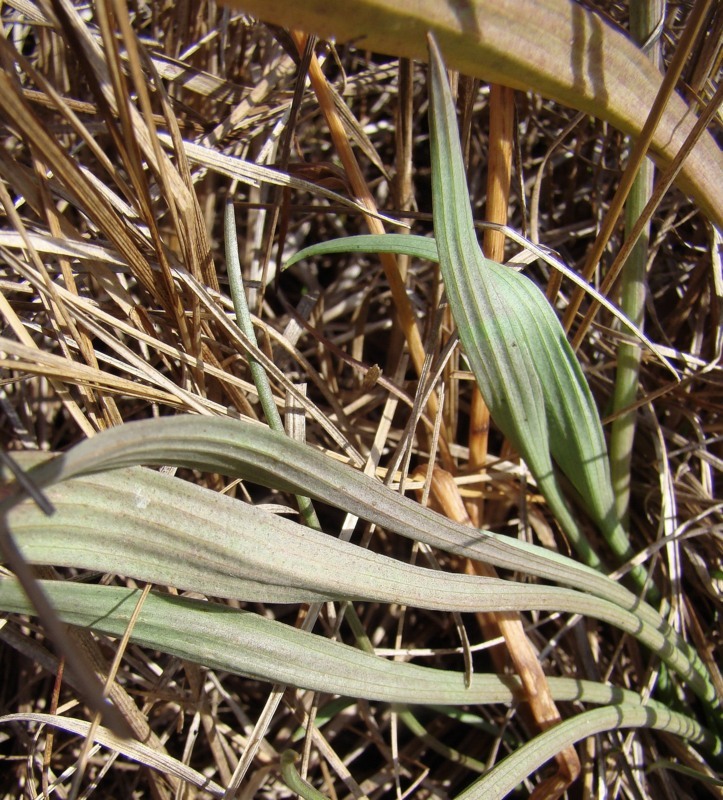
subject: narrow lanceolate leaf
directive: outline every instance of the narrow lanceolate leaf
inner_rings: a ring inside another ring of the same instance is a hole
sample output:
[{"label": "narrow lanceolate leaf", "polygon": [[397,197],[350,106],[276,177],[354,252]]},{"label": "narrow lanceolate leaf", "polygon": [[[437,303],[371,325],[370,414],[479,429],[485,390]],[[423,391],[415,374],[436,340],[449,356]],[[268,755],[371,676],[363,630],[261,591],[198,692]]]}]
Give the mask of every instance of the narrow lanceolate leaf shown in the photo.
[{"label": "narrow lanceolate leaf", "polygon": [[[691,719],[665,708],[652,708],[647,705],[622,703],[585,712],[563,722],[520,747],[494,767],[482,778],[456,797],[455,800],[488,800],[507,797],[520,782],[520,775],[529,775],[553,757],[562,749],[586,738],[605,731],[644,727],[650,727],[685,737],[690,728]],[[711,750],[720,754],[720,741],[716,739]]]},{"label": "narrow lanceolate leaf", "polygon": [[[403,704],[459,705],[512,702],[521,698],[520,682],[512,676],[474,674],[468,687],[462,673],[387,660],[361,650],[254,614],[214,603],[154,592],[148,595],[131,629],[132,642],[217,669],[250,677],[343,696]],[[509,790],[499,791],[512,780],[516,784],[553,753],[561,741],[625,726],[653,726],[681,736],[711,752],[720,752],[720,742],[692,719],[674,713],[651,699],[643,706],[639,694],[590,681],[550,677],[549,682],[554,699],[615,705],[604,713],[586,712],[564,723],[528,745],[515,759],[503,761],[491,774],[485,787],[476,782],[463,797],[503,797]],[[43,581],[42,585],[63,622],[115,636],[123,636],[130,622],[141,590],[123,587],[86,585],[71,582]],[[8,578],[0,580],[0,608],[14,613],[33,614],[33,608],[17,582]]]},{"label": "narrow lanceolate leaf", "polygon": [[[384,659],[359,649],[252,613],[223,605],[153,591],[147,597],[132,629],[131,640],[138,644],[215,668],[259,679],[350,697],[406,704],[463,705],[489,703],[510,703],[522,694],[519,680],[511,675],[474,674],[467,688],[463,673]],[[40,581],[63,622],[118,637],[124,635],[142,590],[62,581]],[[555,700],[587,702],[595,704],[641,703],[640,695],[628,690],[587,680],[550,677],[550,686]],[[11,613],[31,614],[35,612],[17,580],[0,578],[0,608]],[[691,719],[686,736],[713,749],[716,743],[705,730]],[[647,706],[663,711],[666,707],[650,699]]]},{"label": "narrow lanceolate leaf", "polygon": [[[525,460],[555,516],[585,563],[600,569],[603,563],[581,532],[563,496],[552,465],[554,461],[579,494],[591,518],[597,524],[619,561],[632,557],[628,540],[617,519],[610,480],[607,452],[599,416],[585,378],[554,311],[534,283],[524,276],[483,257],[473,225],[454,107],[441,54],[430,37],[430,118],[434,230],[444,284],[465,353],[495,422]],[[645,572],[640,569],[636,577],[643,583]]]},{"label": "narrow lanceolate leaf", "polygon": [[[7,523],[27,563],[71,567],[106,573],[121,573],[125,577],[216,597],[267,603],[304,603],[344,600],[379,602],[458,612],[543,610],[583,615],[602,620],[634,636],[655,651],[665,646],[665,636],[650,626],[641,626],[637,616],[613,603],[573,589],[513,582],[434,570],[400,562],[192,483],[137,467],[69,479],[44,490],[56,511],[49,519],[29,497],[7,513]],[[676,658],[674,662],[680,670],[690,671],[690,663]],[[18,460],[21,465],[34,462],[21,453]]]},{"label": "narrow lanceolate leaf", "polygon": [[[468,527],[454,522],[388,488],[380,482],[305,445],[250,421],[182,415],[134,422],[110,429],[84,441],[63,455],[37,464],[27,472],[36,486],[44,488],[82,476],[144,464],[181,466],[245,479],[276,489],[307,495],[408,538],[455,554],[560,583],[598,597],[633,615],[607,613],[604,619],[636,636],[661,657],[708,704],[716,703],[716,695],[707,670],[696,653],[661,617],[659,613],[620,584],[598,572],[558,553],[490,531],[480,531],[472,538]],[[230,534],[211,532],[208,547],[199,541],[183,543],[187,554],[198,562],[208,556],[209,590],[237,592],[244,575],[226,566],[235,560],[225,544],[221,553],[218,539]],[[9,529],[28,545],[25,557],[34,558],[30,547],[33,523],[30,503],[22,503],[22,490],[16,485],[0,501],[0,514],[7,515]],[[130,518],[147,509],[148,515],[178,505],[178,517],[193,516],[178,498],[178,490],[163,492],[171,501],[165,502],[149,485],[138,484],[138,495],[124,505]],[[143,577],[154,581],[149,566],[159,578],[162,565],[151,563],[159,551],[169,549],[167,524],[152,532],[149,527],[140,532],[149,534]],[[199,513],[203,520],[222,518],[218,499]],[[185,565],[178,565],[178,578],[195,581],[187,559]],[[292,602],[293,587],[279,585],[275,591],[286,592],[286,602]],[[576,606],[575,613],[598,614],[589,607]],[[420,602],[414,599],[397,594],[397,602]],[[300,558],[292,558],[292,571]],[[124,551],[116,563],[123,564]],[[404,583],[394,576],[391,583]],[[479,591],[475,604],[482,599]]]}]

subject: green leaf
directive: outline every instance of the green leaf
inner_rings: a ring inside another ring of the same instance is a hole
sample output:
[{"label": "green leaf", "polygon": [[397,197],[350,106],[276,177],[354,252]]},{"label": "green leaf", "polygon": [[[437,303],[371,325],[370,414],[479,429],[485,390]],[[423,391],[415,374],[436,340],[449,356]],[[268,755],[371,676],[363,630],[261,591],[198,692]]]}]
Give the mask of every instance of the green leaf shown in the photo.
[{"label": "green leaf", "polygon": [[[388,660],[256,614],[214,603],[155,592],[148,594],[132,630],[132,642],[213,668],[262,680],[349,697],[405,704],[463,705],[485,703],[510,703],[523,695],[517,677],[475,673],[468,688],[463,673]],[[124,635],[142,590],[56,581],[39,581],[63,622],[117,637]],[[594,704],[641,703],[639,694],[592,681],[550,677],[550,687],[555,700],[589,702]],[[11,613],[33,614],[33,608],[14,579],[0,579],[0,608]],[[692,722],[691,739],[706,741],[704,730]],[[663,705],[650,701],[654,707],[664,709]]]},{"label": "green leaf", "polygon": [[373,253],[388,252],[438,262],[439,258],[436,241],[432,238],[406,234],[384,234],[382,235],[358,235],[317,243],[305,248],[292,256],[283,267],[286,269],[307,258],[319,255],[346,253]]},{"label": "green leaf", "polygon": [[[461,705],[520,701],[523,694],[517,677],[475,673],[468,687],[463,674],[384,659],[354,648],[236,608],[154,592],[148,595],[131,629],[132,642],[213,668],[250,677],[343,696],[403,704]],[[653,700],[643,706],[636,693],[588,681],[553,677],[548,679],[554,700],[614,705],[578,715],[522,746],[484,778],[485,783],[475,783],[461,796],[468,800],[478,797],[501,797],[520,780],[570,742],[597,732],[621,727],[647,725],[674,733],[717,753],[721,743],[693,720],[672,712]],[[142,590],[42,580],[41,585],[63,622],[121,638],[130,623]],[[11,613],[32,614],[34,610],[17,581],[0,578],[0,608]],[[106,735],[102,731],[98,740],[113,746]]]},{"label": "green leaf", "polygon": [[[433,610],[465,612],[543,610],[582,614],[605,621],[638,637],[655,651],[665,645],[662,635],[648,627],[641,632],[638,617],[613,603],[569,588],[532,585],[429,569],[397,561],[194,484],[143,468],[126,468],[67,480],[44,490],[56,512],[48,518],[30,498],[10,511],[7,521],[20,551],[29,563],[81,568],[104,573],[120,573],[126,577],[218,597],[265,603],[302,603],[348,600],[398,604]],[[523,554],[518,559],[518,568],[524,570]],[[28,460],[18,453],[21,467]]]},{"label": "green leaf", "polygon": [[[131,631],[132,642],[213,668],[259,679],[344,696],[409,705],[459,705],[493,703],[510,703],[523,697],[518,678],[476,673],[466,687],[464,674],[384,659],[354,648],[236,608],[154,592],[147,596]],[[569,742],[597,732],[632,725],[650,725],[684,737],[714,753],[720,750],[720,742],[693,720],[672,712],[653,700],[642,706],[640,697],[632,692],[588,681],[552,677],[548,680],[554,700],[616,705],[577,715],[522,747],[489,774],[487,785],[473,784],[464,798],[504,796],[509,780],[517,782]],[[40,581],[60,618],[67,623],[118,637],[124,635],[142,590],[119,587]],[[0,582],[0,608],[15,613],[34,613],[18,582],[3,578]]]},{"label": "green leaf", "polygon": [[[468,361],[495,423],[523,457],[552,511],[584,562],[601,570],[604,563],[582,533],[563,496],[553,466],[553,460],[580,495],[586,509],[621,562],[634,555],[618,519],[610,479],[607,451],[599,416],[582,370],[549,303],[536,285],[525,276],[485,258],[477,242],[468,195],[454,107],[441,54],[430,37],[430,119],[434,229],[441,269],[448,299]],[[632,575],[640,586],[646,581],[646,570],[638,567]]]},{"label": "green leaf", "polygon": [[282,776],[286,784],[292,791],[306,800],[327,800],[329,799],[301,777],[296,769],[295,765],[299,757],[297,753],[292,750],[285,750],[281,757],[281,766]]},{"label": "green leaf", "polygon": [[[697,655],[652,608],[614,581],[559,554],[508,537],[481,531],[471,536],[469,528],[453,522],[386,487],[378,481],[263,426],[247,421],[184,415],[131,423],[102,432],[67,452],[28,471],[33,481],[42,488],[75,477],[142,464],[182,466],[246,479],[281,490],[306,494],[406,537],[457,554],[567,585],[602,599],[633,616],[611,614],[619,624],[644,641],[680,674],[703,700],[712,703],[716,695],[707,672]],[[23,497],[17,486],[0,504],[0,513],[10,513],[9,526],[11,534],[24,515],[35,513],[27,502],[11,513],[10,509]],[[216,498],[206,511],[200,504],[190,519],[213,519],[224,500]],[[172,524],[187,515],[185,506],[168,503]],[[499,598],[517,591],[513,582],[495,592]],[[123,563],[123,540],[117,545],[115,570]],[[142,510],[127,502],[122,510],[132,518]],[[190,560],[201,557],[204,551],[190,543]],[[211,584],[218,579],[210,568]],[[233,566],[227,562],[226,567],[233,576]],[[191,486],[188,497],[195,497]]]},{"label": "green leaf", "polygon": [[[690,730],[691,719],[664,708],[637,704],[619,704],[587,711],[563,722],[523,745],[493,768],[490,772],[459,795],[455,800],[486,800],[506,797],[518,784],[521,776],[529,775],[565,748],[583,739],[606,731],[645,727],[662,730],[685,738]],[[711,739],[712,751],[720,753],[720,741]]]}]

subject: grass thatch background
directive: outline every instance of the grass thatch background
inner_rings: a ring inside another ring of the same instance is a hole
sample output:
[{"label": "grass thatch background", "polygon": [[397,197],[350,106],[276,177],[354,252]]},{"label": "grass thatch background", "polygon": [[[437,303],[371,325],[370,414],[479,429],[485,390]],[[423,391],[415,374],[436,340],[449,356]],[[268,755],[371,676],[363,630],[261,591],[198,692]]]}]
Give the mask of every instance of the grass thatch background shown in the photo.
[{"label": "grass thatch background", "polygon": [[[258,315],[263,349],[281,370],[274,389],[283,399],[285,382],[305,381],[318,418],[330,416],[353,452],[382,451],[381,465],[402,439],[418,381],[404,351],[390,291],[377,258],[337,257],[279,272],[285,257],[311,242],[367,231],[362,214],[318,192],[259,181],[252,187],[234,164],[212,157],[219,153],[278,168],[292,177],[349,197],[348,177],[339,165],[313,91],[298,83],[297,54],[289,35],[208,1],[135,3],[125,17],[116,5],[12,1],[3,5],[0,176],[1,437],[6,449],[60,450],[112,424],[180,410],[208,414],[261,416],[245,358],[218,319],[230,310],[223,252],[222,210],[233,176],[241,179],[236,192],[239,243],[252,312]],[[654,359],[644,360],[639,396],[657,395],[641,412],[633,465],[632,526],[639,551],[673,531],[682,534],[658,564],[678,622],[711,665],[720,642],[721,506],[715,492],[721,464],[721,273],[716,241],[704,217],[677,191],[669,192],[655,214],[649,257],[647,331],[686,377],[677,386]],[[576,114],[531,94],[517,93],[517,146],[509,224],[555,249],[570,266],[580,266],[618,181],[627,148],[622,135],[589,117],[557,139]],[[431,232],[425,67],[322,43],[316,48],[378,208],[421,233]],[[226,784],[269,689],[233,675],[214,674],[131,646],[121,667],[121,680],[171,753]],[[345,797],[359,785],[371,797],[395,797],[395,761],[401,787],[417,797],[450,797],[470,782],[474,773],[434,752],[394,720],[388,707],[356,703],[323,729],[339,763],[312,748],[310,774],[330,797]],[[585,773],[572,795],[594,797],[607,780],[611,797],[693,797],[705,790],[673,772],[643,770],[660,759],[690,759],[680,744],[642,733],[583,746]],[[590,621],[547,647],[566,621],[535,614],[529,633],[550,673],[595,677],[640,690],[649,678],[646,656],[623,637]],[[0,631],[2,649],[1,713],[68,708],[77,696],[64,684],[56,696],[53,648],[34,624],[11,618]],[[460,666],[452,618],[411,610],[369,606],[360,610],[367,632],[382,651],[412,649],[425,664]],[[0,794],[32,797],[75,761],[79,740],[59,732],[51,749],[25,727],[0,727]],[[489,128],[488,87],[460,77],[460,112],[476,220],[485,220],[485,178]],[[486,489],[485,524],[567,550],[536,496],[526,497],[532,532],[519,524],[526,488],[513,476]],[[278,754],[290,745],[308,699],[289,691],[239,797],[289,797],[278,776]],[[433,360],[452,333],[449,317],[439,314],[441,287],[435,267],[413,262],[405,265],[409,295]],[[455,357],[443,374],[446,432],[465,492],[479,491],[480,483],[465,482],[471,385]],[[148,771],[99,751],[87,766],[88,795],[99,797],[150,796]],[[617,336],[602,313],[579,352],[603,414],[610,398]],[[495,737],[431,710],[422,714],[430,734],[484,762],[494,757]],[[716,69],[703,39],[686,72],[686,81],[708,92]],[[475,711],[505,725],[510,742],[530,739],[529,719],[504,709]],[[669,7],[663,49],[669,56],[686,16],[686,6]],[[307,420],[306,439],[340,453],[313,415]],[[427,435],[416,443],[412,467],[429,459]],[[377,537],[374,546],[407,559],[396,541]],[[253,609],[293,623],[297,609]],[[608,3],[603,11],[626,25],[624,5]],[[489,455],[510,455],[493,429]],[[212,476],[195,476],[215,488],[244,493]],[[489,650],[479,649],[476,669],[490,669]],[[346,788],[335,772],[343,763],[352,774]],[[551,276],[535,265],[529,271],[544,286]],[[473,643],[482,641],[475,619],[467,625]],[[323,522],[334,532],[340,521],[330,510]],[[571,289],[563,282],[558,302],[563,309]],[[620,247],[620,229],[608,245],[608,256]],[[178,148],[181,139],[206,148]]]}]

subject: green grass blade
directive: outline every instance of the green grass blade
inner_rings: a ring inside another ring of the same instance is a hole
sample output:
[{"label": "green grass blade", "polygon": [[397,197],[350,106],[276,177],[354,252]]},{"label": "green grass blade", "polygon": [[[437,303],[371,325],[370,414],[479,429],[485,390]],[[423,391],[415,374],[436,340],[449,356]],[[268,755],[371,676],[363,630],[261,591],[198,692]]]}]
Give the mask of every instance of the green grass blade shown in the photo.
[{"label": "green grass blade", "polygon": [[[466,686],[464,674],[384,659],[363,651],[245,611],[198,600],[154,592],[148,595],[133,627],[130,639],[135,643],[213,668],[257,679],[350,697],[409,705],[463,705],[518,702],[522,696],[520,682],[512,676],[475,674]],[[714,755],[720,752],[721,742],[692,719],[673,713],[655,700],[642,705],[638,694],[589,681],[555,677],[548,679],[552,695],[558,701],[571,700],[610,706],[584,713],[562,723],[518,750],[488,775],[488,785],[473,784],[464,798],[502,796],[513,775],[524,777],[564,746],[564,742],[618,727],[648,725],[681,736]],[[119,637],[125,633],[141,590],[55,581],[41,582],[60,618],[66,623]],[[34,614],[34,610],[17,581],[0,579],[0,608],[11,613]]]},{"label": "green grass blade", "polygon": [[419,236],[408,234],[384,234],[382,235],[358,235],[317,243],[303,249],[292,256],[284,266],[284,270],[311,256],[347,253],[375,253],[388,252],[437,262],[439,260],[436,242],[433,238]]},{"label": "green grass blade", "polygon": [[[584,586],[587,591],[614,602],[629,610],[638,607],[659,623],[660,618],[623,587],[597,572],[561,555],[537,546],[486,531],[470,538],[470,530],[400,495],[377,481],[306,446],[251,421],[180,415],[131,423],[105,431],[81,443],[66,453],[33,468],[29,474],[40,488],[72,477],[143,464],[183,466],[251,480],[265,486],[295,493],[299,491],[402,535],[460,555],[487,561],[506,569],[519,570],[521,561],[529,574],[572,586]],[[0,504],[0,510],[7,509],[17,500],[21,491],[17,489]]]}]

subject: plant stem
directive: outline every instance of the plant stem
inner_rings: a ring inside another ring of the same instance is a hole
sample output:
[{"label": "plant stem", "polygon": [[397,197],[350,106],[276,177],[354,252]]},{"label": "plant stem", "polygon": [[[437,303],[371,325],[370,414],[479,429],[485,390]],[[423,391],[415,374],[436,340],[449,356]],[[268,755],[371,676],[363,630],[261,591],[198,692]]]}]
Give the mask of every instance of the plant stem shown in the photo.
[{"label": "plant stem", "polygon": [[[632,458],[637,412],[632,411],[615,419],[611,427],[610,450],[611,474],[618,515],[625,529],[629,529],[629,514]],[[643,330],[646,292],[645,284],[650,228],[648,224],[634,247],[623,269],[621,290],[622,294],[621,303],[622,310],[635,325]],[[635,401],[638,392],[642,351],[639,345],[624,342],[619,345],[613,404],[614,411],[627,407]],[[654,168],[650,159],[644,159],[641,163],[625,207],[625,230],[628,237],[652,192]],[[644,42],[654,30],[664,11],[662,0],[649,0],[644,3],[634,3],[631,7],[631,32],[638,41]],[[654,62],[659,61],[660,45],[656,41],[648,53]]]},{"label": "plant stem", "polygon": [[[238,325],[243,334],[256,346],[257,342],[244,289],[235,232],[236,228],[235,214],[232,200],[229,196],[226,203],[224,221],[224,228],[227,268],[230,291]],[[274,398],[266,372],[262,364],[249,353],[248,360],[253,381],[259,395],[259,399],[268,424],[271,429],[285,434],[284,426]],[[312,502],[308,497],[297,495],[296,498],[299,510],[308,526],[318,530],[322,530]]]}]

